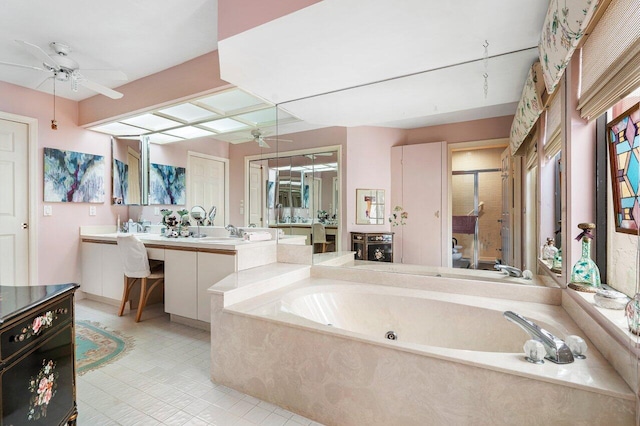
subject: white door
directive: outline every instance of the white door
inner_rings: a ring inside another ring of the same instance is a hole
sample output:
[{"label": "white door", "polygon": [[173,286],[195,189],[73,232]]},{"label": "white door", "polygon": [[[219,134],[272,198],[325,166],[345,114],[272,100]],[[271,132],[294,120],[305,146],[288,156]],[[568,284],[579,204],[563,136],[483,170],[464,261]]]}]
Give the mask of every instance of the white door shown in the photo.
[{"label": "white door", "polygon": [[0,195],[0,249],[0,285],[29,285],[28,268],[29,248],[28,244],[29,238],[28,220],[29,216],[28,201],[29,194],[28,187],[28,124],[5,120],[0,120]]},{"label": "white door", "polygon": [[189,183],[187,200],[189,207],[197,206],[201,206],[208,212],[212,206],[216,206],[217,212],[214,222],[216,226],[226,226],[226,186],[227,162],[223,159],[218,159],[200,154],[189,153],[189,164],[187,170]]},{"label": "white door", "polygon": [[[443,152],[446,152],[446,143],[427,143],[403,146],[401,155],[402,175],[402,206],[409,216],[402,230],[402,263],[441,266],[446,258],[443,254],[443,217],[446,217],[443,202],[443,179],[446,175],[443,165]],[[390,206],[391,211],[396,206]],[[391,231],[397,231],[392,226]]]},{"label": "white door", "polygon": [[259,227],[264,226],[262,214],[264,202],[263,193],[263,185],[266,185],[262,179],[263,174],[262,171],[262,166],[258,164],[250,163],[249,178],[249,224],[254,224]]}]

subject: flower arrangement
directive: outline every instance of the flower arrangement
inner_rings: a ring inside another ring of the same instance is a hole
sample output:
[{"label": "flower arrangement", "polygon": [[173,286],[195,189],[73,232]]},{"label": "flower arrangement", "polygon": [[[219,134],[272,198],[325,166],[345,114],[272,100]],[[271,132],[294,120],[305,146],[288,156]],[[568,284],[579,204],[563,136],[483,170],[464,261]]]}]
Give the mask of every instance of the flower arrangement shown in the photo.
[{"label": "flower arrangement", "polygon": [[389,222],[393,225],[391,226],[405,225],[406,223],[406,219],[408,219],[408,213],[400,206],[398,205],[394,207],[393,212],[389,218]]}]

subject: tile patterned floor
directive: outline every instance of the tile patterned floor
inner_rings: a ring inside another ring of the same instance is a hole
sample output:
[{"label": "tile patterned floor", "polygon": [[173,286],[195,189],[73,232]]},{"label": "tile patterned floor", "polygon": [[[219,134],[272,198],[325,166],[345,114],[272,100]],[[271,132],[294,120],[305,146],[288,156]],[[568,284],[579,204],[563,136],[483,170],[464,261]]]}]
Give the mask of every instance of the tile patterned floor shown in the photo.
[{"label": "tile patterned floor", "polygon": [[76,319],[96,321],[113,330],[117,330],[135,339],[134,348],[115,362],[78,377],[77,392],[79,415],[78,426],[129,425],[182,425],[251,426],[255,425],[276,426],[321,425],[308,419],[261,400],[212,382],[209,377],[209,363],[210,337],[209,332],[170,322],[168,316],[162,312],[162,305],[151,306],[145,309],[142,323],[135,323],[131,315],[117,316],[115,307],[84,299],[76,302]]}]

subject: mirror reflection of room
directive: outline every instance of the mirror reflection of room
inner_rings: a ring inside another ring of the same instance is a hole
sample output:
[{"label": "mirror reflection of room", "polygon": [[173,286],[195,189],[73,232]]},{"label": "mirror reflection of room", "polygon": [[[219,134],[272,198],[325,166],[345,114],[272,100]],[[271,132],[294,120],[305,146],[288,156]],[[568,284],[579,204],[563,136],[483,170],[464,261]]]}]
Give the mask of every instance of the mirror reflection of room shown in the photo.
[{"label": "mirror reflection of room", "polygon": [[453,267],[492,270],[496,261],[501,261],[502,243],[501,239],[502,177],[500,171],[500,158],[506,146],[489,148],[452,150],[452,251]]},{"label": "mirror reflection of room", "polygon": [[141,182],[143,170],[142,166],[141,149],[141,143],[138,138],[132,139],[128,139],[112,138],[112,145],[113,166],[112,173],[113,179],[112,186],[113,190],[112,199],[112,204],[137,205],[141,204],[142,191]]},{"label": "mirror reflection of room", "polygon": [[314,246],[314,251],[320,252],[335,251],[337,246],[336,236],[338,235],[339,215],[338,157],[337,151],[313,151],[296,154],[281,153],[275,158],[266,158],[251,159],[249,162],[248,195],[249,226],[278,228],[289,239],[295,237],[304,239],[304,244]]}]

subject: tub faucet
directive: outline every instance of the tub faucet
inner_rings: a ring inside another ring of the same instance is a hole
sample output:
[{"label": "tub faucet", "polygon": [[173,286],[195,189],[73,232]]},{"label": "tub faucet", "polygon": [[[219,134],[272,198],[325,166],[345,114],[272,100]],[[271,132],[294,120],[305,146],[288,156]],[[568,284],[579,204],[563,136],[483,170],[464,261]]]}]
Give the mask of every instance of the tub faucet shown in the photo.
[{"label": "tub faucet", "polygon": [[572,363],[574,359],[572,352],[565,342],[526,318],[512,311],[506,311],[502,314],[506,319],[521,327],[530,335],[532,339],[541,342],[545,348],[547,354],[545,358],[557,364],[565,364]]},{"label": "tub faucet", "polygon": [[509,276],[516,277],[520,278],[524,276],[521,270],[515,267],[496,263],[494,266],[494,269],[501,271],[507,272]]}]

